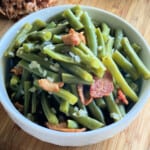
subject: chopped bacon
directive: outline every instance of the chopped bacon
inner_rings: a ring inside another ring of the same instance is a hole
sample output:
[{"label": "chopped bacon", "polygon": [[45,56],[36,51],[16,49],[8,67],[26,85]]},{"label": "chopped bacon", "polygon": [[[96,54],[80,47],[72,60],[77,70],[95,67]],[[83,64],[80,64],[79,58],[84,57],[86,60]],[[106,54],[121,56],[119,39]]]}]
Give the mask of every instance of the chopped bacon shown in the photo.
[{"label": "chopped bacon", "polygon": [[82,86],[81,84],[77,86],[78,93],[81,101],[83,103],[81,104],[87,105],[93,101],[93,97],[91,97],[88,99],[85,98],[83,90],[83,84]]},{"label": "chopped bacon", "polygon": [[128,105],[129,102],[128,101],[126,97],[122,91],[121,89],[118,89],[117,93],[118,95],[117,99],[121,101],[123,103],[127,105]]},{"label": "chopped bacon", "polygon": [[41,88],[48,92],[58,92],[60,89],[60,87],[63,87],[64,83],[62,82],[55,83],[50,81],[47,79],[42,79],[38,80],[38,83]]},{"label": "chopped bacon", "polygon": [[48,122],[47,121],[45,125],[50,129],[51,129],[64,132],[82,132],[86,130],[86,128],[79,128],[81,129],[77,128],[76,130],[76,128],[72,129],[73,128],[67,128],[67,124],[66,123],[62,123],[55,125],[56,124],[51,124]]},{"label": "chopped bacon", "polygon": [[63,42],[67,45],[76,46],[80,44],[80,42],[86,43],[85,42],[85,35],[84,37],[83,32],[81,32],[79,33],[74,30],[75,29],[70,29],[69,32],[69,34],[63,35],[62,38]]},{"label": "chopped bacon", "polygon": [[94,98],[101,98],[101,97],[110,95],[110,93],[114,90],[113,81],[111,74],[107,71],[105,72],[107,73],[105,73],[103,78],[95,78],[95,79],[94,83],[90,86],[90,96]]},{"label": "chopped bacon", "polygon": [[15,67],[11,69],[11,72],[18,76],[19,75],[21,75],[23,71],[23,68],[19,66],[15,66]]},{"label": "chopped bacon", "polygon": [[15,102],[14,104],[17,109],[21,112],[23,112],[24,106],[19,103],[20,102]]}]

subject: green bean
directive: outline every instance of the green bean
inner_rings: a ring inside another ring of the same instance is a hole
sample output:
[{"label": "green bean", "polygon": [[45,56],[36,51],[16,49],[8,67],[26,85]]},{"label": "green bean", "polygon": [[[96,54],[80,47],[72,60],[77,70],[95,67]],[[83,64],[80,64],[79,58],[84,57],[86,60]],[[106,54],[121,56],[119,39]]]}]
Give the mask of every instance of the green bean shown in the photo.
[{"label": "green bean", "polygon": [[63,89],[61,89],[57,92],[53,93],[55,95],[63,99],[64,100],[69,102],[69,104],[74,105],[78,100],[78,98],[67,90]]},{"label": "green bean", "polygon": [[126,114],[125,106],[122,104],[118,104],[118,106],[122,115],[123,118]]},{"label": "green bean", "polygon": [[53,34],[58,34],[66,32],[66,31],[68,28],[68,22],[64,22],[64,23],[57,24],[57,25],[58,26],[54,27],[49,28],[51,27],[43,29],[43,31],[47,31],[52,33]]},{"label": "green bean", "polygon": [[64,83],[75,84],[82,84],[89,85],[93,82],[88,82],[84,80],[83,80],[80,78],[74,75],[67,73],[62,73],[62,80]]},{"label": "green bean", "polygon": [[19,77],[15,75],[13,75],[10,80],[10,87],[12,87],[17,86],[17,85],[20,81]]},{"label": "green bean", "polygon": [[60,44],[58,43],[63,43],[62,38],[62,37],[63,36],[59,35],[54,34],[52,38],[52,42],[55,43]]},{"label": "green bean", "polygon": [[70,87],[73,94],[78,97],[79,100],[77,102],[78,107],[86,112],[87,115],[88,113],[88,112],[85,106],[85,104],[84,106],[79,98],[79,96],[77,90],[77,85],[73,84],[71,84]]},{"label": "green bean", "polygon": [[29,42],[30,43],[25,43],[23,44],[23,48],[24,52],[30,53],[31,52],[37,52],[41,49],[41,45]]},{"label": "green bean", "polygon": [[115,121],[117,121],[121,119],[122,119],[122,115],[119,108],[117,104],[115,103],[114,98],[112,94],[110,94],[110,96],[105,97],[105,99],[106,105],[110,113],[110,117]]},{"label": "green bean", "polygon": [[110,32],[110,28],[107,24],[103,22],[101,25],[103,37],[105,42],[106,43],[108,39]]},{"label": "green bean", "polygon": [[79,5],[76,6],[71,9],[72,10],[76,17],[80,19],[81,15],[82,17],[83,11]]},{"label": "green bean", "polygon": [[103,122],[101,123],[105,124],[104,116],[101,110],[96,104],[93,100],[88,106],[87,104],[87,106],[89,110],[92,115],[93,118],[98,119],[96,120]]},{"label": "green bean", "polygon": [[71,65],[70,67],[70,64],[65,63],[61,63],[61,64],[65,69],[79,77],[84,80],[91,83],[93,82],[93,76],[85,70],[82,68],[76,65]]},{"label": "green bean", "polygon": [[[39,65],[36,61],[32,61],[29,65],[29,63],[23,60],[22,60],[20,61],[19,61],[18,65],[24,68],[30,72],[31,73],[35,74],[35,75],[40,77],[43,78],[48,77],[52,79],[54,81],[59,81],[59,75],[58,74],[53,72],[40,67],[40,63]],[[36,65],[31,65],[34,63]]]},{"label": "green bean", "polygon": [[32,24],[32,28],[31,31],[37,31],[45,27],[46,27],[46,22],[40,19],[35,20]]},{"label": "green bean", "polygon": [[23,88],[24,90],[23,84],[24,86],[24,81],[29,80],[29,72],[25,69],[23,69],[22,75],[20,81],[19,88],[17,88],[17,90],[15,98],[16,99],[18,100],[19,98],[23,93]]},{"label": "green bean", "polygon": [[96,31],[98,46],[98,57],[101,58],[105,56],[105,52],[106,50],[105,46],[105,42],[101,31],[99,27],[98,29],[97,27]]},{"label": "green bean", "polygon": [[128,39],[126,37],[122,39],[122,45],[125,52],[131,61],[133,65],[134,65],[136,69],[139,73],[144,79],[150,79],[150,72],[147,67],[146,67],[142,61],[136,53],[130,44]]},{"label": "green bean", "polygon": [[59,122],[59,121],[56,115],[52,110],[52,109],[49,105],[44,94],[42,94],[41,101],[42,108],[45,115],[48,121],[49,122],[53,124],[58,124]]},{"label": "green bean", "polygon": [[48,45],[49,46],[45,46],[43,49],[42,53],[46,54],[53,59],[57,60],[58,61],[65,62],[73,64],[77,64],[78,62],[72,58],[68,56],[58,53],[50,49],[52,48]]},{"label": "green bean", "polygon": [[54,28],[58,25],[53,21],[52,21],[48,23],[47,24],[45,29],[49,29]]},{"label": "green bean", "polygon": [[94,56],[93,52],[83,43],[82,42],[76,47],[82,50],[85,54],[89,55]]},{"label": "green bean", "polygon": [[126,81],[119,70],[117,66],[113,60],[110,56],[105,56],[103,59],[103,61],[104,65],[105,65],[112,75],[116,82],[122,90],[126,96],[128,96],[132,101],[137,102],[138,100],[138,96],[136,94],[127,83]]},{"label": "green bean", "polygon": [[29,81],[24,81],[24,115],[26,116],[29,111],[30,104],[30,100],[31,92],[30,94],[29,89],[31,86],[31,82]]},{"label": "green bean", "polygon": [[122,46],[121,41],[123,37],[123,33],[122,29],[117,29],[115,30],[115,34],[114,47],[115,49],[120,50],[122,49]]},{"label": "green bean", "polygon": [[63,16],[67,19],[70,24],[75,30],[79,30],[83,28],[83,25],[79,20],[73,13],[70,9],[66,9],[63,13]]},{"label": "green bean", "polygon": [[71,106],[69,111],[72,118],[80,124],[83,125],[83,126],[88,128],[89,129],[95,129],[100,128],[104,126],[104,124],[97,120],[90,117],[86,115],[78,114],[74,111],[74,107],[73,109]]},{"label": "green bean", "polygon": [[29,33],[29,34],[27,38],[29,41],[39,41],[37,40],[44,42],[45,41],[49,41],[52,37],[52,33],[48,31],[36,31]]},{"label": "green bean", "polygon": [[81,17],[82,23],[83,23],[86,36],[87,40],[87,44],[90,49],[91,49],[95,56],[97,56],[97,50],[98,46],[97,43],[97,39],[95,31],[95,27],[90,17],[87,12],[84,12]]},{"label": "green bean", "polygon": [[36,113],[37,111],[37,100],[38,102],[36,95],[38,93],[35,92],[33,93],[32,94],[32,103],[31,107],[32,105],[31,109],[31,113]]},{"label": "green bean", "polygon": [[67,127],[73,129],[79,128],[79,126],[77,122],[73,120],[68,119],[67,122]]},{"label": "green bean", "polygon": [[81,62],[91,67],[96,69],[99,68],[99,63],[100,65],[99,60],[95,59],[95,57],[93,57],[90,55],[85,54],[81,51],[83,50],[78,49],[80,48],[72,47],[71,50],[73,53],[80,57]]},{"label": "green bean", "polygon": [[53,67],[55,67],[54,64],[52,64],[50,60],[48,60],[44,57],[41,57],[33,53],[25,53],[21,51],[19,52],[18,50],[17,55],[18,57],[23,59],[24,60],[29,62],[34,61],[38,62],[41,66],[49,70],[50,68],[51,70],[50,65],[53,65]]},{"label": "green bean", "polygon": [[15,54],[14,53],[16,49],[17,48],[24,42],[27,36],[27,33],[30,32],[31,28],[32,30],[32,25],[28,23],[26,23],[19,31],[15,37],[14,36],[13,42],[12,40],[9,46],[5,52],[4,56],[5,55],[7,57],[14,57]]},{"label": "green bean", "polygon": [[132,47],[137,54],[141,54],[139,53],[143,50],[142,49],[138,44],[134,43],[133,42]]},{"label": "green bean", "polygon": [[97,105],[98,106],[102,109],[106,108],[106,104],[103,98],[98,98],[100,99],[95,99],[95,102]]},{"label": "green bean", "polygon": [[61,113],[62,112],[66,114],[68,116],[69,111],[69,107],[70,105],[68,101],[62,100],[61,101],[59,109]]},{"label": "green bean", "polygon": [[134,80],[138,79],[139,76],[134,66],[123,56],[120,52],[116,50],[113,54],[113,56],[112,56],[114,60],[118,65],[119,66],[126,72],[129,73]]},{"label": "green bean", "polygon": [[106,45],[106,50],[105,55],[107,55],[112,56],[113,52],[113,50],[114,38],[110,36],[109,35]]},{"label": "green bean", "polygon": [[26,117],[30,120],[33,121],[35,120],[35,117],[32,115],[34,114],[28,113]]}]

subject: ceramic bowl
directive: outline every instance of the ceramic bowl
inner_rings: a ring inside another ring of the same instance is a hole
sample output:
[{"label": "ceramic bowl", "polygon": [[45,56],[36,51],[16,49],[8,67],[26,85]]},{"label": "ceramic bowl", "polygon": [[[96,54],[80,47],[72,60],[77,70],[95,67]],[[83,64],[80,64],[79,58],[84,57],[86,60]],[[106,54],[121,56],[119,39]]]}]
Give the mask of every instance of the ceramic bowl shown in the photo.
[{"label": "ceramic bowl", "polygon": [[[150,96],[150,80],[146,81],[143,81],[141,89],[139,96],[139,100],[132,108],[123,119],[117,122],[102,128],[91,131],[84,132],[78,133],[68,133],[51,130],[36,124],[27,119],[15,108],[7,94],[5,83],[7,73],[5,70],[6,65],[6,61],[3,56],[4,52],[8,45],[14,37],[23,24],[27,22],[32,22],[36,19],[39,18],[43,20],[46,20],[67,8],[72,7],[72,5],[61,5],[63,6],[58,6],[45,9],[31,14],[25,17],[12,26],[5,34],[2,38],[0,42],[0,99],[3,106],[6,111],[12,120],[24,131],[42,141],[59,145],[64,146],[80,146],[92,144],[105,140],[117,134],[128,126],[135,118],[144,106],[144,105]],[[86,6],[81,6],[84,10],[88,11],[91,17],[95,21],[99,21],[108,23],[112,28],[119,28],[123,29],[125,34],[128,36],[129,40],[133,41],[139,44],[142,48],[141,58],[148,68],[150,69],[150,50],[147,43],[142,36],[137,30],[124,20],[117,16],[113,14],[103,10],[92,7]]]}]

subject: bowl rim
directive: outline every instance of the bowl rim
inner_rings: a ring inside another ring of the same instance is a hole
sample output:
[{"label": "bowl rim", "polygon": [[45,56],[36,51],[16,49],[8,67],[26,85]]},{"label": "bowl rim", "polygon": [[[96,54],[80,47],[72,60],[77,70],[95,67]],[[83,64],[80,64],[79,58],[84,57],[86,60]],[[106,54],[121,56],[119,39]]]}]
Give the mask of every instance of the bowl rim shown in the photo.
[{"label": "bowl rim", "polygon": [[[81,135],[84,136],[88,134],[89,135],[93,135],[96,133],[102,134],[110,130],[119,126],[124,122],[126,122],[127,119],[128,121],[128,117],[132,115],[137,116],[137,115],[146,102],[150,96],[150,94],[145,95],[142,100],[139,100],[139,102],[135,104],[127,114],[119,121],[106,126],[105,127],[94,130],[78,133],[69,133],[57,131],[50,129],[48,129],[42,126],[32,122],[22,115],[19,111],[17,112],[15,111],[16,109],[9,98],[7,94],[7,90],[2,88],[2,86],[0,86],[0,101],[5,109],[9,114],[13,114],[16,119],[17,120],[23,122],[23,124],[25,124],[30,127],[32,127],[33,131],[36,128],[45,134],[57,135],[63,137],[69,136],[68,137],[72,136],[76,136],[80,137]],[[98,8],[92,6],[80,5],[82,8],[87,9],[91,9],[95,11],[98,11],[105,14],[110,16],[124,23],[137,34],[144,43],[147,48],[148,50],[149,48],[147,43],[141,34],[130,24],[125,20],[118,16],[112,13],[102,9]],[[60,6],[56,6],[52,7],[43,9],[39,11],[33,13],[23,18],[12,26],[3,36],[1,39],[0,44],[3,43],[3,39],[4,39],[8,36],[9,32],[15,28],[15,26],[25,22],[24,21],[31,17],[35,15],[37,15],[48,10],[53,10],[61,8],[65,9],[68,8],[75,6],[76,5],[58,5]],[[8,102],[6,101],[10,101],[12,105],[12,107],[10,107]],[[3,83],[3,82],[0,75],[0,84]],[[2,59],[2,55],[0,53],[0,59]],[[16,122],[16,124],[20,125]],[[149,52],[150,54],[150,49]],[[3,97],[6,96],[5,98]],[[30,132],[29,134],[31,135]],[[9,111],[8,109],[9,107]],[[3,93],[4,92],[6,93]],[[8,100],[5,100],[6,99]]]}]

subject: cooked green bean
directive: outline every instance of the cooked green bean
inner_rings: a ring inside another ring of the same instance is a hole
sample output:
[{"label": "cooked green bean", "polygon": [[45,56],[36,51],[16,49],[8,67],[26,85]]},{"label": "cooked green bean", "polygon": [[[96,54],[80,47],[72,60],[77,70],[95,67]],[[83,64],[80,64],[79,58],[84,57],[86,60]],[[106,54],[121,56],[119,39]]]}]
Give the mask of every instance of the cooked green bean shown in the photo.
[{"label": "cooked green bean", "polygon": [[146,67],[142,61],[136,53],[130,44],[128,39],[126,37],[122,39],[122,45],[125,52],[135,67],[139,73],[144,79],[150,79],[150,72],[147,67]]},{"label": "cooked green bean", "polygon": [[89,129],[95,129],[100,128],[104,126],[104,124],[97,120],[90,117],[86,115],[79,114],[74,111],[74,110],[75,109],[70,107],[70,114],[72,118],[80,124],[83,125],[83,126],[88,128]]},{"label": "cooked green bean", "polygon": [[91,113],[93,118],[98,119],[96,120],[103,122],[101,123],[105,124],[104,116],[102,111],[101,110],[96,104],[93,100],[89,105],[87,105],[88,108]]},{"label": "cooked green bean", "polygon": [[92,75],[82,68],[76,65],[71,65],[70,67],[70,64],[65,63],[61,63],[61,64],[65,69],[79,77],[84,80],[91,83],[93,82],[93,78]]},{"label": "cooked green bean", "polygon": [[60,44],[58,43],[63,43],[62,38],[62,37],[63,36],[59,35],[54,34],[52,38],[52,42],[55,43]]},{"label": "cooked green bean", "polygon": [[142,49],[138,44],[134,43],[133,42],[132,47],[138,55],[139,55],[142,50]]},{"label": "cooked green bean", "polygon": [[31,82],[29,81],[24,81],[24,115],[26,116],[29,111],[30,104],[30,100],[31,92],[30,94],[29,89],[31,86]]},{"label": "cooked green bean", "polygon": [[96,99],[95,101],[97,105],[98,106],[102,109],[106,108],[106,104],[103,98],[98,98],[100,99]]},{"label": "cooked green bean", "polygon": [[83,23],[86,36],[87,40],[87,44],[90,49],[91,49],[95,56],[97,56],[97,50],[98,46],[97,43],[97,39],[95,30],[96,30],[94,25],[90,17],[87,12],[84,12],[81,17],[82,23]]},{"label": "cooked green bean", "polygon": [[101,25],[103,37],[105,42],[106,43],[109,37],[110,32],[110,28],[107,24],[103,22]]},{"label": "cooked green bean", "polygon": [[103,58],[103,62],[107,68],[111,73],[113,77],[119,86],[123,91],[125,95],[129,97],[132,101],[137,102],[138,100],[138,96],[136,94],[130,87],[127,83],[119,70],[117,66],[113,60],[110,56],[106,56]]},{"label": "cooked green bean", "polygon": [[30,32],[31,28],[32,30],[32,25],[28,23],[26,23],[19,31],[13,40],[13,42],[12,40],[9,46],[5,52],[4,56],[5,55],[7,57],[13,57],[16,55],[14,53],[16,49],[17,48],[24,42],[27,36],[27,33]]},{"label": "cooked green bean", "polygon": [[40,19],[35,20],[32,24],[32,26],[31,33],[33,31],[37,31],[45,27],[46,27],[46,22]]},{"label": "cooked green bean", "polygon": [[96,31],[97,38],[98,46],[98,57],[101,58],[105,56],[106,51],[105,42],[100,28],[97,28]]},{"label": "cooked green bean", "polygon": [[73,13],[70,9],[66,9],[63,13],[63,16],[67,19],[70,24],[75,30],[79,30],[83,28],[83,25],[79,20]]},{"label": "cooked green bean", "polygon": [[139,75],[136,70],[134,66],[133,67],[132,63],[129,62],[120,52],[116,50],[113,54],[113,58],[114,60],[118,65],[119,66],[126,72],[130,74],[133,79],[136,80],[139,76]]},{"label": "cooked green bean", "polygon": [[58,124],[59,122],[59,121],[56,115],[52,110],[52,109],[49,105],[44,94],[42,94],[41,100],[41,104],[45,115],[48,121],[49,122],[53,124]]},{"label": "cooked green bean", "polygon": [[29,63],[23,60],[22,60],[17,64],[20,66],[24,68],[30,72],[31,73],[35,74],[37,76],[44,78],[44,77],[48,77],[52,79],[54,81],[59,81],[59,75],[51,71],[47,70],[43,68],[41,68],[40,64],[37,63],[39,62],[33,61],[29,64]]},{"label": "cooked green bean", "polygon": [[38,98],[37,100],[36,92],[33,92],[32,95],[32,102],[31,113],[33,113],[33,114],[37,112],[37,104]]},{"label": "cooked green bean", "polygon": [[112,56],[113,52],[113,50],[114,38],[109,36],[106,44],[106,50],[105,55],[107,55]]},{"label": "cooked green bean", "polygon": [[118,106],[122,115],[123,118],[126,114],[125,106],[122,104],[118,104]]},{"label": "cooked green bean", "polygon": [[80,78],[74,75],[67,73],[62,73],[62,80],[64,83],[77,84],[82,84],[89,85],[93,82],[88,82],[84,80],[83,80]]},{"label": "cooked green bean", "polygon": [[71,57],[67,56],[63,54],[58,53],[50,49],[52,48],[48,45],[49,46],[45,46],[43,49],[42,53],[46,54],[53,59],[60,61],[69,63],[73,64],[77,64],[78,62]]},{"label": "cooked green bean", "polygon": [[60,104],[59,110],[61,111],[59,112],[62,112],[66,114],[68,116],[69,111],[69,107],[70,105],[68,101],[62,100]]},{"label": "cooked green bean", "polygon": [[114,48],[117,50],[121,50],[122,46],[121,41],[123,37],[123,33],[122,29],[116,29],[115,32],[115,37],[114,44]]},{"label": "cooked green bean", "polygon": [[106,105],[110,113],[110,117],[114,119],[114,121],[118,121],[118,120],[122,119],[122,115],[119,108],[117,104],[115,103],[114,98],[112,94],[110,94],[110,96],[105,97],[105,99]]},{"label": "cooked green bean", "polygon": [[48,31],[36,31],[29,33],[29,34],[27,38],[29,41],[35,41],[39,40],[43,42],[45,41],[49,41],[52,37],[52,33]]},{"label": "cooked green bean", "polygon": [[68,119],[67,122],[67,127],[70,128],[74,129],[79,128],[79,126],[77,122],[73,120]]},{"label": "cooked green bean", "polygon": [[63,99],[64,100],[69,102],[69,104],[74,105],[78,100],[78,98],[70,92],[64,89],[60,89],[58,92],[52,93],[55,95]]}]

